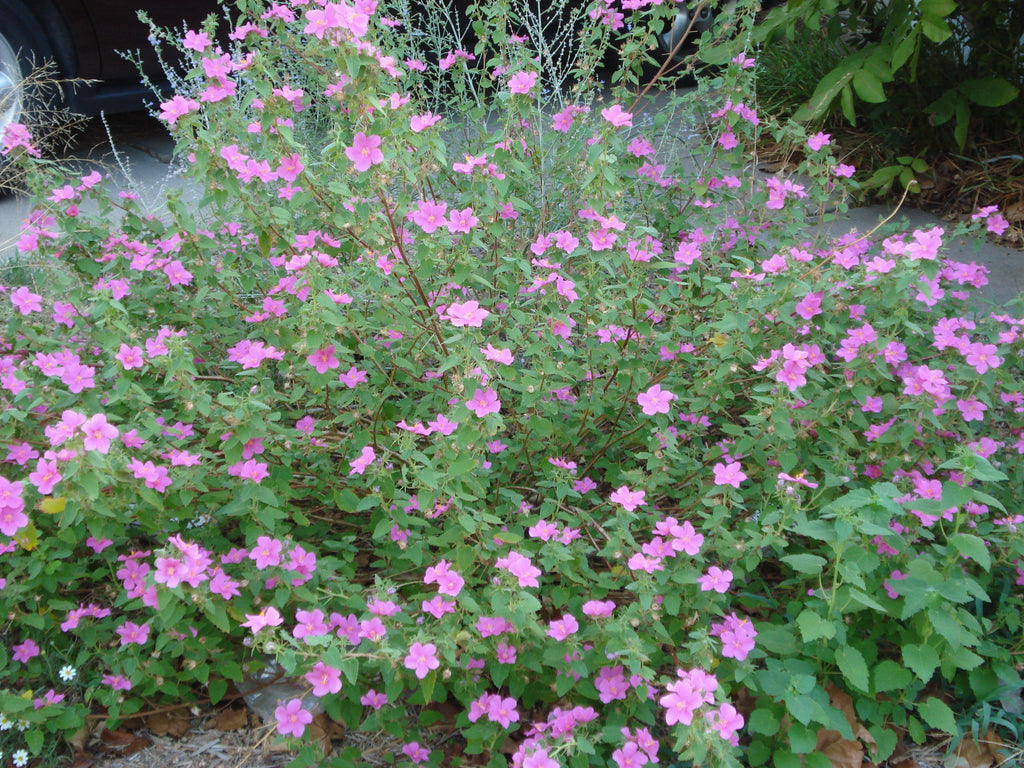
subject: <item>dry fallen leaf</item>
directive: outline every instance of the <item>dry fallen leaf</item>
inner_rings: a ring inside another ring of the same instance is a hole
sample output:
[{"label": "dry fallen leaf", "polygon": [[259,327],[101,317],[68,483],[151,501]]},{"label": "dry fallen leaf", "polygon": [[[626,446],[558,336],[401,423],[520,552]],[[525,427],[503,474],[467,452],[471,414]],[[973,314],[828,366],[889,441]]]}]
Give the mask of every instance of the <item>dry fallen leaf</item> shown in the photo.
[{"label": "dry fallen leaf", "polygon": [[187,712],[179,711],[171,711],[169,712],[158,712],[145,717],[144,722],[147,729],[154,734],[160,736],[168,735],[176,739],[180,739],[189,731],[191,724],[191,717]]},{"label": "dry fallen leaf", "polygon": [[999,765],[1000,758],[997,751],[1004,746],[1003,741],[990,729],[985,735],[980,743],[968,736],[961,741],[954,754],[949,757],[946,762],[946,768],[991,768],[995,765]]},{"label": "dry fallen leaf", "polygon": [[230,732],[239,730],[247,727],[249,723],[248,716],[248,711],[246,707],[233,707],[219,711],[216,716],[214,722],[214,728],[221,731]]},{"label": "dry fallen leaf", "polygon": [[100,735],[101,749],[107,753],[113,753],[120,757],[124,757],[137,753],[150,745],[150,741],[146,738],[122,731],[105,729]]},{"label": "dry fallen leaf", "polygon": [[828,758],[833,768],[874,768],[875,764],[865,760],[864,743],[874,750],[876,744],[875,740],[862,724],[857,720],[851,697],[832,684],[825,686],[832,705],[843,712],[855,736],[853,740],[843,738],[838,731],[821,728],[817,734],[817,751]]}]

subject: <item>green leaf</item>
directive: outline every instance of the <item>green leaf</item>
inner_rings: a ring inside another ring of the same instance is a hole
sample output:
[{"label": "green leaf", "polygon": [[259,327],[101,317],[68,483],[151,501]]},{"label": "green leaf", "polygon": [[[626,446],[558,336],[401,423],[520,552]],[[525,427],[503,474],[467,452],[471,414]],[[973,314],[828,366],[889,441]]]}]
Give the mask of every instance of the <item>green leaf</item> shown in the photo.
[{"label": "green leaf", "polygon": [[877,601],[866,593],[852,587],[849,591],[850,596],[856,601],[865,607],[875,610],[881,613],[887,613],[886,609]]},{"label": "green leaf", "polygon": [[955,715],[949,706],[936,697],[930,697],[923,703],[918,705],[917,709],[922,718],[930,727],[955,736],[958,732]]},{"label": "green leaf", "polygon": [[930,40],[937,43],[942,43],[953,34],[947,22],[939,15],[927,14],[922,14],[921,23],[921,28],[925,36]]},{"label": "green leaf", "polygon": [[228,688],[227,681],[221,678],[217,677],[209,681],[208,687],[210,703],[216,706],[221,700],[225,694]]},{"label": "green leaf", "polygon": [[874,692],[905,689],[913,680],[913,675],[909,670],[892,660],[882,660],[874,669]]},{"label": "green leaf", "polygon": [[825,114],[835,98],[852,79],[855,72],[860,70],[871,51],[865,50],[847,57],[820,80],[810,98],[794,115],[794,119],[800,122],[813,120]]},{"label": "green leaf", "polygon": [[973,534],[960,533],[950,537],[949,542],[952,547],[963,556],[974,561],[987,571],[991,570],[991,556],[983,539]]},{"label": "green leaf", "polygon": [[799,628],[803,639],[805,643],[820,639],[830,639],[836,636],[836,628],[834,623],[822,617],[817,613],[810,609],[804,609],[797,618],[797,624]]},{"label": "green leaf", "polygon": [[813,575],[821,573],[827,562],[825,558],[815,555],[809,554],[797,554],[783,557],[780,559],[796,571],[800,573]]},{"label": "green leaf", "polygon": [[895,49],[890,60],[890,65],[893,70],[898,70],[907,62],[919,45],[920,33],[920,27],[915,26],[911,31]]},{"label": "green leaf", "polygon": [[908,644],[903,647],[902,652],[905,665],[914,672],[921,681],[927,683],[930,679],[939,665],[939,658],[937,652],[932,647],[921,644]]},{"label": "green leaf", "polygon": [[955,11],[958,5],[956,0],[921,0],[918,4],[918,10],[923,14],[927,14],[940,17],[945,17]]},{"label": "green leaf", "polygon": [[852,84],[858,96],[865,101],[872,103],[884,103],[887,99],[882,82],[875,73],[863,69],[853,74]]},{"label": "green leaf", "polygon": [[780,721],[770,709],[760,708],[753,711],[750,716],[748,727],[751,732],[767,736],[771,736],[777,733],[780,725]]},{"label": "green leaf", "polygon": [[836,652],[836,662],[845,679],[852,685],[865,692],[870,692],[870,684],[868,667],[861,652],[852,646],[842,646]]}]

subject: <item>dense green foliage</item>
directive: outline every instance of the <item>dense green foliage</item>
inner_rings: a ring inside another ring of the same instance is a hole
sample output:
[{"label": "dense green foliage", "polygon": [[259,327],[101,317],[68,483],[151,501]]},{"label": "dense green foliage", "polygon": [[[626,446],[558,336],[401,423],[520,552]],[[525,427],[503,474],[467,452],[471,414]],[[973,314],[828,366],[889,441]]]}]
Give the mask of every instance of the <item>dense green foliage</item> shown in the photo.
[{"label": "dense green foliage", "polygon": [[[660,94],[657,109],[634,104],[628,73],[608,96],[578,94],[548,111],[534,46],[505,25],[530,7],[477,18],[480,46],[417,62],[385,9],[245,4],[233,35],[238,50],[215,53],[205,30],[176,41],[195,63],[161,111],[202,194],[197,202],[169,192],[160,215],[105,189],[97,173],[69,180],[36,163],[37,207],[18,246],[39,280],[6,284],[0,470],[0,602],[7,645],[0,647],[0,712],[23,726],[0,731],[3,752],[42,755],[94,710],[116,719],[181,696],[221,701],[231,685],[272,660],[308,691],[278,707],[273,724],[283,739],[302,736],[316,706],[353,729],[388,734],[400,763],[570,766],[667,764],[829,766],[818,740],[828,733],[876,761],[932,730],[958,737],[1019,685],[1021,516],[1013,505],[1024,491],[1021,370],[1024,319],[972,308],[985,269],[944,258],[943,239],[1002,220],[992,209],[954,231],[852,233],[834,241],[809,241],[804,218],[837,200],[852,170],[835,161],[826,138],[757,116],[746,51],[693,94]],[[646,53],[644,14],[668,14],[657,6],[624,13],[609,7],[587,19],[584,39],[612,37],[638,66]],[[807,145],[801,181],[753,175],[747,157],[763,131]],[[713,127],[706,146],[679,142],[697,112]],[[440,703],[454,712],[455,738],[433,741]],[[4,151],[27,156],[31,137],[9,132]],[[318,764],[315,745],[296,740],[296,765]],[[351,747],[330,764],[360,764]]]}]

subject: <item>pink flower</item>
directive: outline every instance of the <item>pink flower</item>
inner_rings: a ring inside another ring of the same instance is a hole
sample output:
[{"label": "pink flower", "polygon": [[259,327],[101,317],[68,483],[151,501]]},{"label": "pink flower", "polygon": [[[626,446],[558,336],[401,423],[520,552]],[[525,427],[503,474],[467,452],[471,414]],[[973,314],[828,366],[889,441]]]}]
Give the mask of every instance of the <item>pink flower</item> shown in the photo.
[{"label": "pink flower", "polygon": [[511,365],[513,361],[512,350],[505,348],[496,348],[489,342],[487,347],[479,349],[484,355],[487,360],[500,363],[504,365]]},{"label": "pink flower", "polygon": [[13,306],[23,315],[28,315],[34,312],[41,311],[41,306],[40,301],[42,297],[39,295],[31,292],[27,287],[21,286],[12,291],[10,295],[10,299]]},{"label": "pink flower", "polygon": [[305,675],[305,679],[313,686],[312,695],[320,697],[330,694],[337,694],[342,688],[341,675],[340,670],[331,667],[320,661]]},{"label": "pink flower", "polygon": [[700,585],[701,591],[713,591],[723,594],[727,592],[732,581],[733,575],[728,569],[724,571],[716,566],[711,566],[705,574],[697,580]]},{"label": "pink flower", "polygon": [[48,495],[52,493],[54,487],[62,478],[55,460],[40,459],[37,463],[36,470],[29,474],[29,480],[36,488],[39,493],[43,495]]},{"label": "pink flower", "polygon": [[604,119],[616,127],[627,127],[632,126],[632,115],[628,112],[622,109],[621,105],[616,104],[610,107],[601,109],[601,114]]},{"label": "pink flower", "polygon": [[101,683],[110,686],[114,691],[123,690],[130,690],[132,686],[130,679],[122,675],[105,674],[101,679]]},{"label": "pink flower", "polygon": [[336,349],[333,343],[316,350],[307,357],[307,362],[316,369],[318,373],[323,374],[330,370],[340,367],[340,363],[336,355]]},{"label": "pink flower", "polygon": [[254,633],[258,632],[265,627],[274,627],[279,626],[283,623],[283,619],[277,609],[273,607],[262,608],[257,614],[245,614],[247,621],[242,623],[241,626],[248,628]]},{"label": "pink flower", "polygon": [[819,132],[808,139],[807,144],[810,149],[815,152],[830,144],[830,134]]},{"label": "pink flower", "polygon": [[490,721],[499,723],[504,728],[509,728],[512,722],[519,722],[520,716],[516,707],[516,699],[509,697],[504,698],[497,694],[490,696],[488,703],[487,717]]},{"label": "pink flower", "polygon": [[199,110],[201,106],[199,102],[193,99],[189,99],[180,95],[176,95],[168,101],[160,104],[161,113],[159,117],[171,126],[175,126],[178,119],[192,112]]},{"label": "pink flower", "polygon": [[642,408],[642,412],[646,415],[665,414],[669,413],[670,407],[670,403],[678,396],[667,390],[662,390],[660,385],[655,384],[645,392],[638,394],[637,401]]},{"label": "pink flower", "polygon": [[364,446],[361,450],[360,456],[351,462],[349,476],[356,475],[360,475],[364,474],[366,470],[373,462],[376,458],[376,454],[374,450],[371,446]]},{"label": "pink flower", "polygon": [[283,546],[282,542],[269,536],[264,535],[258,537],[256,546],[252,548],[248,555],[248,559],[255,561],[256,566],[258,570],[262,570],[268,567],[280,565],[281,561],[281,553]]},{"label": "pink flower", "polygon": [[138,625],[131,621],[127,621],[116,629],[116,633],[120,638],[120,647],[132,644],[144,645],[148,639],[150,628],[149,624]]},{"label": "pink flower", "polygon": [[851,178],[856,170],[854,166],[840,163],[835,166],[833,172],[836,177],[843,178]]},{"label": "pink flower", "polygon": [[403,663],[406,668],[414,672],[418,679],[424,679],[430,671],[436,669],[441,665],[436,653],[436,646],[430,642],[425,644],[417,642],[410,647],[409,653],[404,659]]},{"label": "pink flower", "polygon": [[340,383],[351,389],[356,387],[361,383],[366,383],[368,379],[368,375],[366,371],[357,369],[352,365],[347,372],[340,374],[338,378]]},{"label": "pink flower", "polygon": [[610,600],[605,601],[591,600],[583,604],[582,609],[584,615],[594,618],[609,618],[612,614],[616,606],[614,602]]},{"label": "pink flower", "polygon": [[742,470],[739,462],[723,463],[719,462],[713,468],[715,477],[714,482],[715,486],[729,485],[738,489],[743,481],[747,479],[747,475]]},{"label": "pink flower", "polygon": [[485,389],[478,389],[472,399],[466,402],[467,407],[478,416],[482,418],[491,413],[498,413],[501,407],[501,403],[495,391],[489,387]]},{"label": "pink flower", "polygon": [[85,436],[83,445],[86,450],[95,450],[102,454],[108,454],[112,440],[118,438],[119,430],[107,422],[106,416],[102,414],[95,414],[82,424],[80,428]]},{"label": "pink flower", "polygon": [[360,697],[360,703],[364,706],[372,707],[374,710],[378,710],[387,704],[387,696],[383,693],[379,693],[373,689],[369,689],[364,695]]},{"label": "pink flower", "polygon": [[551,621],[546,635],[560,642],[565,640],[570,636],[578,631],[579,625],[575,617],[570,614],[564,614],[561,619]]},{"label": "pink flower", "polygon": [[292,634],[297,639],[304,639],[308,637],[318,637],[330,634],[330,628],[325,619],[323,612],[319,609],[315,609],[311,611],[301,610],[296,611],[296,625]]},{"label": "pink flower", "polygon": [[143,349],[139,346],[132,346],[122,343],[120,346],[119,351],[115,356],[125,370],[129,370],[135,368],[142,368],[144,364]]},{"label": "pink flower", "polygon": [[442,119],[440,115],[435,115],[430,112],[420,115],[415,115],[410,120],[410,127],[413,132],[417,133],[421,132],[427,128],[432,126]]},{"label": "pink flower", "polygon": [[706,714],[712,729],[718,731],[720,737],[729,742],[744,725],[744,719],[742,715],[738,713],[734,706],[728,703],[723,703],[718,709],[707,713]]},{"label": "pink flower", "polygon": [[228,475],[250,480],[258,484],[269,475],[268,465],[263,462],[259,462],[254,459],[250,459],[245,461],[236,463],[228,468]]},{"label": "pink flower", "polygon": [[346,156],[351,161],[356,171],[364,172],[374,165],[381,163],[384,158],[380,147],[382,139],[379,135],[368,136],[361,131],[354,134],[353,145],[345,149]]},{"label": "pink flower", "polygon": [[456,327],[481,327],[483,320],[490,315],[489,311],[480,307],[478,301],[472,300],[461,304],[455,303],[450,304],[444,311],[441,316]]},{"label": "pink flower", "polygon": [[813,292],[805,295],[801,300],[796,303],[795,308],[796,313],[804,320],[809,320],[822,312],[821,303],[824,293],[822,292]]},{"label": "pink flower", "polygon": [[514,74],[509,80],[508,86],[511,94],[527,94],[535,87],[538,75],[537,71],[521,71]]},{"label": "pink flower", "polygon": [[430,752],[425,748],[420,746],[419,743],[414,741],[404,745],[402,751],[414,764],[418,765],[423,763],[429,758]]},{"label": "pink flower", "polygon": [[303,707],[302,699],[295,698],[282,705],[277,707],[274,714],[277,721],[277,732],[282,735],[297,737],[301,737],[307,725],[313,721],[313,715]]},{"label": "pink flower", "polygon": [[30,659],[40,655],[40,649],[36,642],[30,638],[25,640],[20,644],[12,646],[13,653],[11,658],[15,661],[22,663],[27,663]]},{"label": "pink flower", "polygon": [[618,504],[624,508],[627,512],[631,512],[645,503],[645,491],[630,491],[627,486],[621,486],[613,492],[609,498],[611,502]]},{"label": "pink flower", "polygon": [[649,762],[647,754],[639,748],[637,744],[631,741],[627,741],[621,748],[613,751],[612,758],[618,768],[641,768]]}]

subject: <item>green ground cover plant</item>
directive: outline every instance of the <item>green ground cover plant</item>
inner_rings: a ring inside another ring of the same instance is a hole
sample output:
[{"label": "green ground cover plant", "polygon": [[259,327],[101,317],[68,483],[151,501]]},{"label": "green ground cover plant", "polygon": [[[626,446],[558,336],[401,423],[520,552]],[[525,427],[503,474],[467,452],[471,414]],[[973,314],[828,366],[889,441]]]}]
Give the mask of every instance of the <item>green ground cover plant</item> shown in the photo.
[{"label": "green ground cover plant", "polygon": [[[943,256],[944,239],[1006,222],[991,208],[951,230],[853,232],[832,242],[809,240],[805,215],[840,200],[852,168],[836,161],[826,136],[760,117],[752,107],[751,52],[739,54],[693,94],[637,98],[648,46],[645,16],[670,10],[644,1],[593,6],[581,39],[614,41],[627,70],[607,93],[588,85],[586,64],[553,110],[537,60],[539,41],[519,33],[530,6],[491,4],[473,15],[479,43],[419,60],[389,7],[240,2],[228,51],[215,48],[213,25],[170,38],[194,64],[160,108],[202,199],[167,193],[164,214],[151,215],[131,193],[109,194],[99,173],[69,178],[33,155],[32,135],[16,126],[3,135],[4,154],[29,164],[38,204],[16,247],[37,280],[4,278],[0,492],[0,750],[16,765],[50,760],[92,712],[115,721],[167,701],[219,701],[250,671],[274,663],[307,692],[278,706],[272,726],[296,747],[295,766],[326,762],[303,737],[317,707],[352,728],[399,738],[395,764],[522,766],[759,765],[829,767],[823,737],[880,763],[902,739],[963,735],[1019,692],[1022,467],[1024,394],[1020,366],[1023,318],[970,303],[986,269]],[[755,176],[748,156],[764,131],[806,145],[801,180]],[[706,144],[680,143],[681,113],[702,117],[713,129]],[[441,703],[454,712],[459,734],[444,745],[430,740]],[[349,747],[326,764],[361,765],[359,751]]]}]

